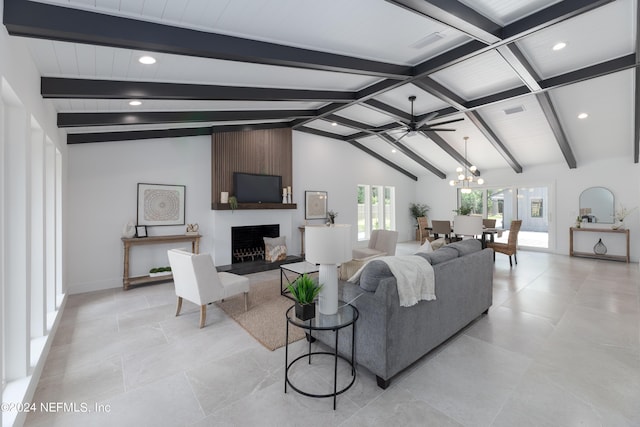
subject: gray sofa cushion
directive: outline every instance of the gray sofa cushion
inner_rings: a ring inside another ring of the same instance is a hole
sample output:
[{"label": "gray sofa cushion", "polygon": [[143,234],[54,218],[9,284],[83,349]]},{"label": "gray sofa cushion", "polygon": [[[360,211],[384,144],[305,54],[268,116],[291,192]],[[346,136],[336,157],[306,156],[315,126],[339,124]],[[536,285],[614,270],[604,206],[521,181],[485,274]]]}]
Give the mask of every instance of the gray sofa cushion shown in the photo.
[{"label": "gray sofa cushion", "polygon": [[360,287],[365,290],[371,292],[375,292],[380,281],[386,278],[393,277],[393,275],[387,264],[384,261],[376,260],[375,259],[367,263],[360,276],[359,283]]},{"label": "gray sofa cushion", "polygon": [[458,252],[458,256],[462,256],[482,250],[482,244],[480,240],[474,239],[466,239],[468,240],[463,240],[449,244],[447,247],[456,249]]},{"label": "gray sofa cushion", "polygon": [[455,248],[451,248],[447,245],[433,252],[424,254],[417,254],[421,256],[431,263],[431,265],[434,265],[454,259],[458,257],[459,253]]}]

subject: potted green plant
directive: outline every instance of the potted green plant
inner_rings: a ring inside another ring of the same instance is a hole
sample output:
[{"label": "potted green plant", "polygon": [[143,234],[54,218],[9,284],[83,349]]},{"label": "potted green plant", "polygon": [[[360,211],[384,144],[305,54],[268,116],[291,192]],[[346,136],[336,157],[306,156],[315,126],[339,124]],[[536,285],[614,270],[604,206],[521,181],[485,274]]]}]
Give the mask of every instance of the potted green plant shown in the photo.
[{"label": "potted green plant", "polygon": [[416,220],[416,226],[417,224],[417,218],[426,216],[430,208],[429,206],[425,204],[415,203],[410,203],[409,209],[410,211],[411,216]]},{"label": "potted green plant", "polygon": [[236,197],[234,196],[230,196],[228,200],[230,208],[233,211],[238,208],[238,202]]},{"label": "potted green plant", "polygon": [[464,206],[457,209],[453,210],[455,212],[459,215],[470,215],[472,210],[470,207],[469,207]]},{"label": "potted green plant", "polygon": [[315,317],[315,300],[323,286],[318,284],[309,276],[305,273],[297,278],[293,283],[288,286],[288,289],[295,301],[295,313],[297,318],[304,321]]}]

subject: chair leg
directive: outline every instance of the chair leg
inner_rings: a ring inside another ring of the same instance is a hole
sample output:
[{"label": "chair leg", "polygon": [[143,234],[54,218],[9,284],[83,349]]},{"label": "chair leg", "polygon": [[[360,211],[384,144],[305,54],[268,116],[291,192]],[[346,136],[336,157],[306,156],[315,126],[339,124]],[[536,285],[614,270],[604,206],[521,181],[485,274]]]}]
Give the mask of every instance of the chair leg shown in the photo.
[{"label": "chair leg", "polygon": [[200,326],[198,327],[202,328],[204,327],[206,318],[206,305],[201,305],[200,310]]},{"label": "chair leg", "polygon": [[248,311],[248,292],[245,292],[244,294],[244,298],[245,312]]},{"label": "chair leg", "polygon": [[514,258],[516,266],[518,264],[517,259],[517,255],[518,254],[514,253]]},{"label": "chair leg", "polygon": [[493,256],[493,260],[495,264],[495,257],[496,259],[495,255],[496,253],[494,249]]},{"label": "chair leg", "polygon": [[182,297],[178,297],[177,300],[177,305],[176,312],[175,316],[178,316],[181,310],[182,306]]},{"label": "chair leg", "polygon": [[512,262],[512,258],[510,254],[509,257],[510,267],[514,266],[513,265]]}]

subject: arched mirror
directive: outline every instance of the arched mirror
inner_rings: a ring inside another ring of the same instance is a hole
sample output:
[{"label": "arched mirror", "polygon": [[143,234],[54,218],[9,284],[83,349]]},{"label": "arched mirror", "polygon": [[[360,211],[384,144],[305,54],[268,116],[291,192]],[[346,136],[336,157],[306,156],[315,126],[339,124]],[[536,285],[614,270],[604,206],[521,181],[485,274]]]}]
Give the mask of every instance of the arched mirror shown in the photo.
[{"label": "arched mirror", "polygon": [[594,222],[608,224],[614,223],[614,216],[615,206],[613,193],[605,187],[592,187],[583,191],[580,196],[579,200],[580,216],[584,222],[585,218],[589,222]]}]

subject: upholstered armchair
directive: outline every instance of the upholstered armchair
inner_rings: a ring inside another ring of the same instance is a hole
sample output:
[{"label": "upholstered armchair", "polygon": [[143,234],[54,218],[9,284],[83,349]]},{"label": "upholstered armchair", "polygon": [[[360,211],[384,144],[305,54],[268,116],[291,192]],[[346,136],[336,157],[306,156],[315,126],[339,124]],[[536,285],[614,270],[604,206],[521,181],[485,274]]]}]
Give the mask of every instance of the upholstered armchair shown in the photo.
[{"label": "upholstered armchair", "polygon": [[398,232],[390,230],[372,230],[369,243],[367,248],[357,248],[352,250],[352,255],[354,259],[368,258],[374,255],[381,256],[391,256],[395,255],[398,236]]},{"label": "upholstered armchair", "polygon": [[234,274],[217,271],[212,258],[210,254],[196,254],[179,249],[172,249],[167,252],[173,276],[177,298],[176,317],[180,314],[183,298],[200,306],[200,329],[204,326],[206,319],[206,308],[207,304],[240,294],[244,292],[245,312],[248,307],[249,278]]},{"label": "upholstered armchair", "polygon": [[398,231],[382,230],[373,230],[367,248],[357,248],[352,250],[352,255],[353,259],[340,265],[339,280],[347,280],[369,261],[381,256],[391,256],[395,255],[398,236]]},{"label": "upholstered armchair", "polygon": [[486,247],[494,249],[494,262],[495,260],[495,253],[499,252],[509,256],[509,262],[511,267],[513,266],[511,256],[513,255],[517,266],[517,244],[518,234],[522,224],[522,220],[512,220],[509,231],[508,243],[488,242]]}]

